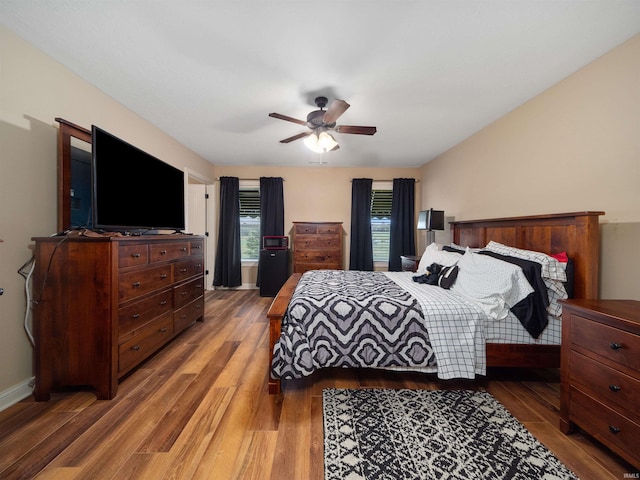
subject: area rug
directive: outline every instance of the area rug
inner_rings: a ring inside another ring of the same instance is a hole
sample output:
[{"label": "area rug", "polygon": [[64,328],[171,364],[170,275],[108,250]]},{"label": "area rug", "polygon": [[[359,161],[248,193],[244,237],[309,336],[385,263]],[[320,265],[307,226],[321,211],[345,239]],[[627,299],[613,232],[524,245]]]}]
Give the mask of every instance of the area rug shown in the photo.
[{"label": "area rug", "polygon": [[488,392],[456,390],[325,389],[323,393],[324,449],[325,480],[339,480],[461,479],[514,479],[529,480],[578,479],[554,455],[541,444]]}]

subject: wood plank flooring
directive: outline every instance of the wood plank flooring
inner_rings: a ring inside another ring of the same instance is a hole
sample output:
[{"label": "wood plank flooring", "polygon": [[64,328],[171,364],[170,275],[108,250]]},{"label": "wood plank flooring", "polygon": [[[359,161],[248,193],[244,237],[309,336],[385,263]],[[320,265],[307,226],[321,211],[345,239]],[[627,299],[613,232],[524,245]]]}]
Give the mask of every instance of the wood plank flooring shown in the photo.
[{"label": "wood plank flooring", "polygon": [[442,388],[484,389],[490,392],[566,465],[584,479],[621,479],[638,471],[581,432],[567,437],[558,430],[559,395],[558,370],[491,370],[486,377],[476,381],[439,381],[433,375],[334,369],[319,372],[307,379],[284,382],[282,395],[267,394],[268,327],[266,313],[272,299],[259,297],[257,291],[217,291],[207,293],[205,320],[187,330],[120,383],[116,399],[99,402],[91,391],[55,392],[49,402],[40,403],[27,399],[0,413],[0,478],[5,479],[217,479],[319,480],[323,478],[322,389],[327,387],[348,388],[368,387],[437,389]]}]

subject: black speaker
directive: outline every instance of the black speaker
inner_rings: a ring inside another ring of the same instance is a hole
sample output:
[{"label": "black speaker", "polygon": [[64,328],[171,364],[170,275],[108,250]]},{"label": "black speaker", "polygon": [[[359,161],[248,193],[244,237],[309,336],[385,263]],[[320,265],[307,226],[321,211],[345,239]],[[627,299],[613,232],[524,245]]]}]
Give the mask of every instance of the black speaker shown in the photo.
[{"label": "black speaker", "polygon": [[264,296],[275,297],[288,278],[288,266],[289,250],[260,250],[260,261],[259,272],[260,296]]}]

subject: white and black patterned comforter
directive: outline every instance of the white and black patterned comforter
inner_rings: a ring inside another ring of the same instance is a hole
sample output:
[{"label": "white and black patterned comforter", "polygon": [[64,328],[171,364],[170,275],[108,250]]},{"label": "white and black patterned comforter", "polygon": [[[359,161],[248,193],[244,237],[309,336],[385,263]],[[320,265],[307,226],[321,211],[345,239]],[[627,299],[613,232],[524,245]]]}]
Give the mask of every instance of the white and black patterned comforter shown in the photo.
[{"label": "white and black patterned comforter", "polygon": [[486,317],[482,309],[469,300],[436,286],[413,283],[411,272],[372,272],[329,270],[308,271],[301,277],[281,326],[281,336],[274,346],[272,368],[272,377],[281,379],[300,378],[324,367],[349,367],[404,368],[425,371],[438,371],[438,378],[474,378],[475,374],[485,375],[486,367],[483,327]]}]

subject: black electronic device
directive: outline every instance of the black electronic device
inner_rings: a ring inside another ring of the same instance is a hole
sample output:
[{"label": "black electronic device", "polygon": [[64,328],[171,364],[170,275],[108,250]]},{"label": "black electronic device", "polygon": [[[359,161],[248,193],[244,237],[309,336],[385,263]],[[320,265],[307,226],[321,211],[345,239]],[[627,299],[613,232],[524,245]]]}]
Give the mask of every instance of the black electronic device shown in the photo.
[{"label": "black electronic device", "polygon": [[266,250],[284,250],[288,249],[288,236],[263,236],[263,244],[262,248]]},{"label": "black electronic device", "polygon": [[185,228],[184,172],[94,125],[92,131],[93,219],[95,228],[113,231],[129,232],[155,230],[169,230],[180,231]]}]

